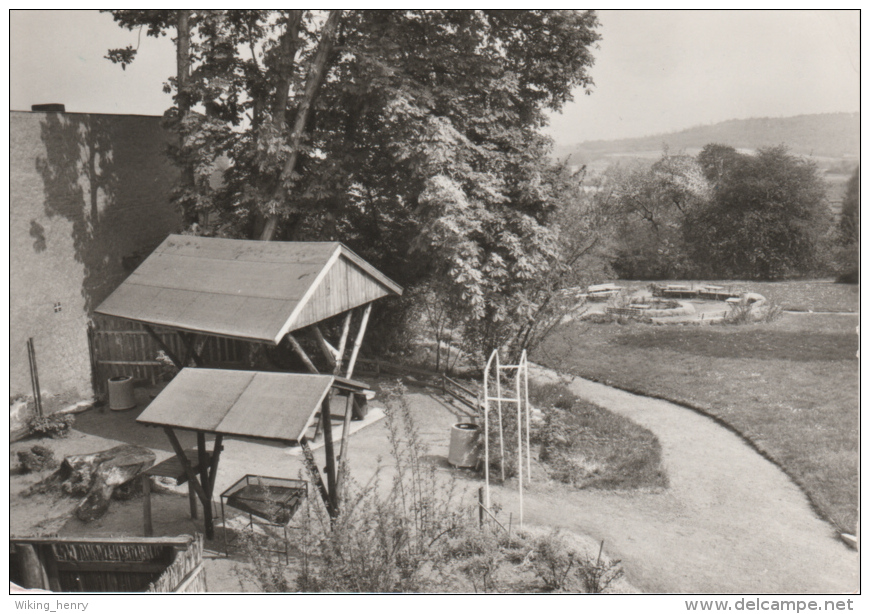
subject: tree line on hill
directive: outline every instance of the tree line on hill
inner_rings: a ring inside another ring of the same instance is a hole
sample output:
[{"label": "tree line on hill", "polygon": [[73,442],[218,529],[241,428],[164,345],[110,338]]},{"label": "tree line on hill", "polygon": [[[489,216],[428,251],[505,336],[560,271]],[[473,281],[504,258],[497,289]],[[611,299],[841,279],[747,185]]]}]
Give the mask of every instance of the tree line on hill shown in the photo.
[{"label": "tree line on hill", "polygon": [[835,224],[826,201],[824,180],[813,162],[791,154],[783,147],[760,148],[754,155],[741,153],[731,146],[709,143],[696,157],[670,154],[667,149],[656,163],[647,167],[613,168],[598,179],[599,200],[615,220],[612,267],[617,276],[630,279],[738,279],[769,280],[832,275],[847,277],[857,266],[857,167],[854,172],[845,197],[842,219]]},{"label": "tree line on hill", "polygon": [[787,117],[735,119],[663,134],[635,138],[589,141],[560,148],[559,156],[563,158],[569,153],[574,164],[588,163],[612,154],[629,155],[634,153],[658,151],[664,142],[673,150],[696,150],[708,143],[727,143],[739,149],[750,150],[777,144],[787,144],[792,152],[799,155],[820,156],[835,158],[849,157],[855,159],[860,153],[860,113],[838,113],[816,114]]}]

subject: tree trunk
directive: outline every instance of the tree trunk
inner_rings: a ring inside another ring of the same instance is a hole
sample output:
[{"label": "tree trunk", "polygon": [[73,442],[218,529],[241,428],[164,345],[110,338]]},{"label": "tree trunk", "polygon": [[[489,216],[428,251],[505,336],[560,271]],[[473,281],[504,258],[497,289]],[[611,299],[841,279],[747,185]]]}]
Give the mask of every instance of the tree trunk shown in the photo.
[{"label": "tree trunk", "polygon": [[140,446],[125,444],[106,450],[89,454],[67,456],[56,471],[26,491],[26,495],[48,492],[58,489],[67,494],[74,496],[86,495],[75,509],[76,516],[85,523],[103,516],[108,509],[111,496],[115,488],[132,480],[154,464],[155,456],[151,450]]},{"label": "tree trunk", "polygon": [[[278,200],[282,192],[286,192],[298,159],[299,149],[315,96],[325,77],[328,57],[331,52],[342,14],[342,10],[331,10],[322,31],[321,36],[316,53],[309,70],[305,89],[297,111],[293,128],[290,136],[291,152],[284,166],[275,191],[272,198],[272,202]],[[260,239],[268,241],[273,239],[277,230],[278,218],[277,213],[269,213]]]},{"label": "tree trunk", "polygon": [[279,78],[272,106],[272,121],[276,128],[283,129],[286,123],[286,111],[296,54],[299,43],[299,28],[302,20],[303,10],[291,10],[288,15],[284,31],[280,39],[278,61],[277,63]]},{"label": "tree trunk", "polygon": [[[178,124],[179,146],[183,153],[188,134],[184,126],[191,107],[190,98],[190,74],[191,60],[190,53],[191,27],[190,23],[191,11],[187,9],[181,9],[176,11],[176,28],[177,32],[176,51],[177,74],[176,79],[177,90],[176,101],[178,109]],[[186,161],[181,171],[181,184],[184,191],[193,189],[195,180],[192,162]],[[183,220],[185,227],[189,226],[197,220],[197,213],[188,207],[184,207],[183,214]]]}]

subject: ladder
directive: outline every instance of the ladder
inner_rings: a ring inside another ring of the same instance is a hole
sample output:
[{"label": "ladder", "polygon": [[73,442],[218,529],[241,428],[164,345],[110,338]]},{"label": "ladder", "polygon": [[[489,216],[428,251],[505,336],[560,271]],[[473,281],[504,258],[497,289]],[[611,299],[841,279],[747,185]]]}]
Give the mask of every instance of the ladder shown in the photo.
[{"label": "ladder", "polygon": [[[525,349],[517,365],[501,365],[498,350],[494,350],[489,358],[484,371],[483,393],[485,478],[485,507],[490,508],[489,442],[490,422],[490,412],[493,408],[497,409],[500,454],[501,462],[501,482],[505,481],[505,459],[503,405],[515,406],[517,419],[517,457],[519,500],[520,507],[519,516],[520,527],[523,523],[523,459],[526,465],[525,480],[530,481],[531,470],[529,405],[528,396],[528,362]],[[502,386],[504,380],[507,386]],[[525,448],[525,460],[523,452]]]}]

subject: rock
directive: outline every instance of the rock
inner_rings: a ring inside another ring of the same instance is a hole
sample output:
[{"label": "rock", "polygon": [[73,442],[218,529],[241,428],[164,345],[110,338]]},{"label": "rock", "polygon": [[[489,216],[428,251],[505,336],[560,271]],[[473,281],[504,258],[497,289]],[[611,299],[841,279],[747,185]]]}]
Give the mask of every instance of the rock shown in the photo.
[{"label": "rock", "polygon": [[25,495],[41,492],[48,492],[57,488],[71,496],[86,496],[75,509],[76,516],[84,522],[89,522],[103,516],[108,509],[112,493],[115,488],[132,480],[154,464],[156,457],[152,451],[141,446],[126,444],[106,450],[89,454],[66,456],[58,470],[26,491]]}]

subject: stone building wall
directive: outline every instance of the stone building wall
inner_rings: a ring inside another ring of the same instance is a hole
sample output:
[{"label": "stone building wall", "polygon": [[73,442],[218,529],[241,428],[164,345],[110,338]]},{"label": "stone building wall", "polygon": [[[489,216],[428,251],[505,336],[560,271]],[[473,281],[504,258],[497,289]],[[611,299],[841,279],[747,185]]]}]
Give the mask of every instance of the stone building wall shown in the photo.
[{"label": "stone building wall", "polygon": [[165,155],[168,138],[159,117],[33,112],[10,112],[10,397],[32,394],[26,344],[28,337],[34,339],[42,395],[70,402],[88,398],[92,393],[87,327],[92,310],[169,234],[179,230],[181,218],[170,203],[170,191],[178,174]]}]

